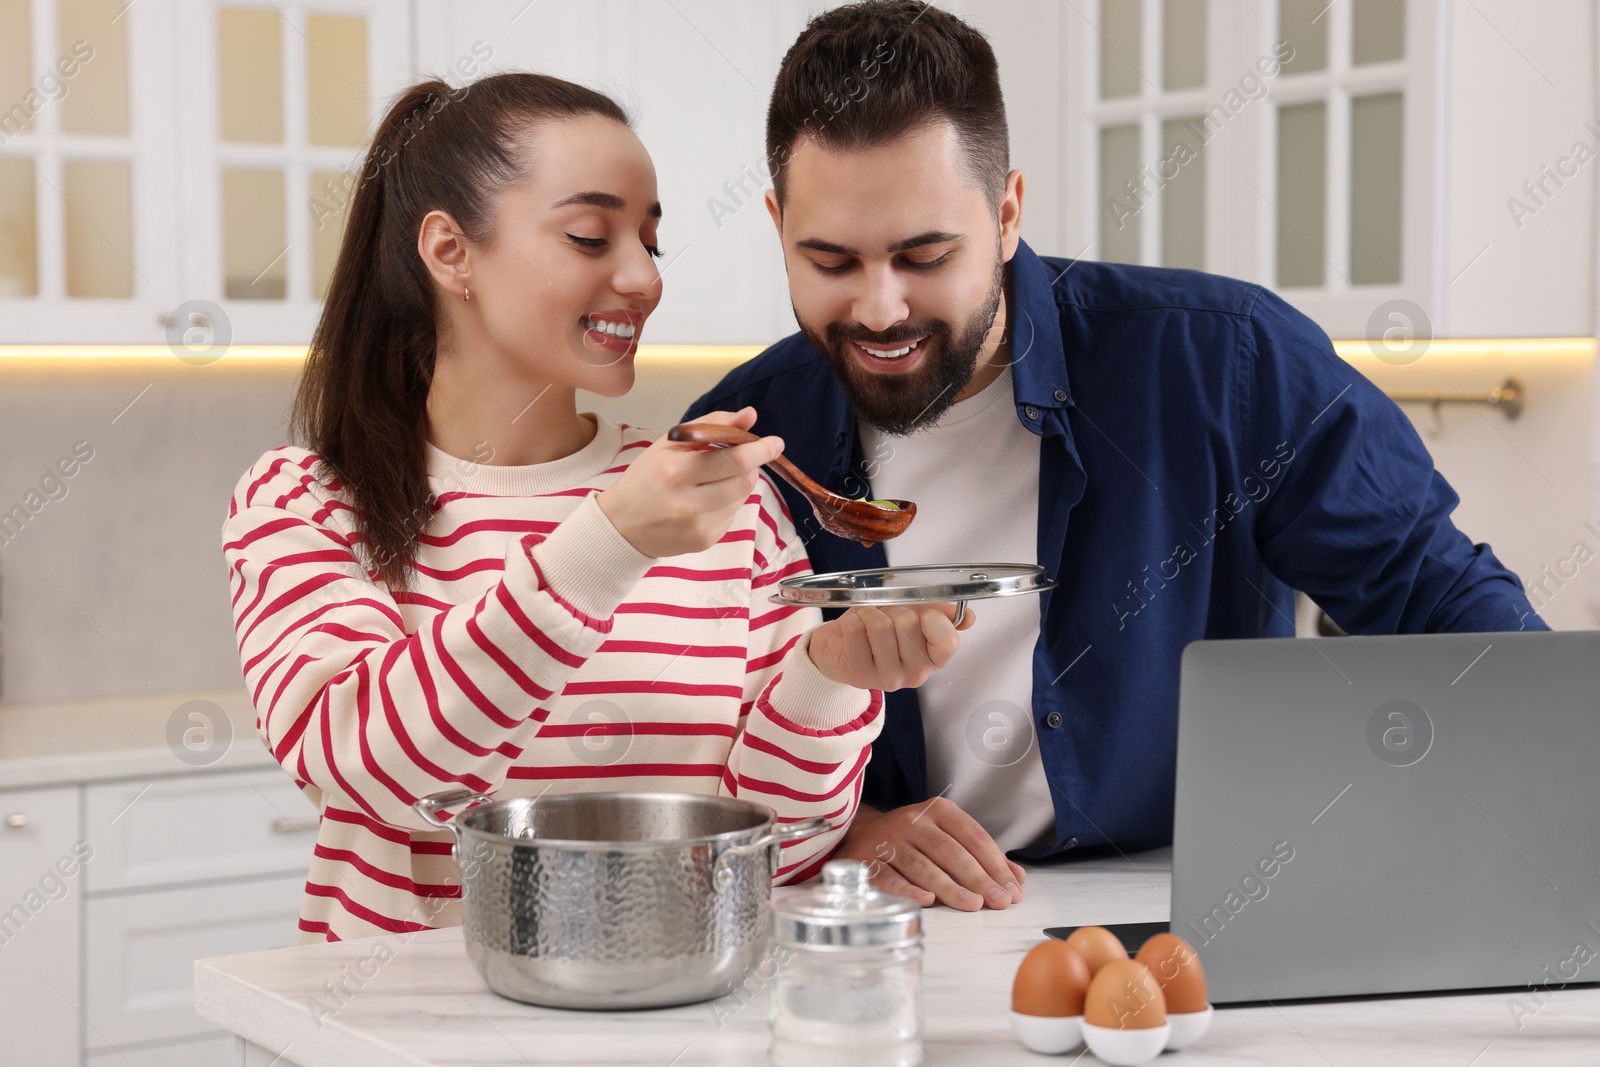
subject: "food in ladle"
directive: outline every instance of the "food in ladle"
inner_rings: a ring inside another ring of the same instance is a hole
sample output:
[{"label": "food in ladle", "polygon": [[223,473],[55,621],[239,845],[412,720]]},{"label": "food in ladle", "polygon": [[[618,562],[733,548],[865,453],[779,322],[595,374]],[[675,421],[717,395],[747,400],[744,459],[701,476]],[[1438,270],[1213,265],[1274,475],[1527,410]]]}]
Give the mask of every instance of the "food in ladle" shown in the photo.
[{"label": "food in ladle", "polygon": [[[867,548],[903,533],[916,516],[916,506],[912,501],[859,500],[840,495],[819,485],[783,456],[779,454],[768,465],[803,495],[811,505],[818,524],[829,533],[859,542]],[[759,440],[754,434],[736,427],[707,423],[691,423],[674,426],[666,436],[673,442],[709,444],[718,447],[733,446]]]}]

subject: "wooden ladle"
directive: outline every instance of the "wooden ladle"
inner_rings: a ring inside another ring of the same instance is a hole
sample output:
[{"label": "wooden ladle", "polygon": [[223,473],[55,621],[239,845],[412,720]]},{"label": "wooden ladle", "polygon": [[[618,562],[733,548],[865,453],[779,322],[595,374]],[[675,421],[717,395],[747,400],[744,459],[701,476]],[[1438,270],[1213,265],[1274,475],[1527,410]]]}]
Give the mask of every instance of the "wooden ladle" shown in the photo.
[{"label": "wooden ladle", "polygon": [[[859,542],[866,547],[898,536],[908,528],[916,513],[916,505],[910,501],[894,500],[899,510],[888,509],[837,494],[819,485],[780,454],[769,465],[809,501],[820,525],[834,535]],[[758,436],[735,427],[710,423],[688,423],[672,427],[667,436],[671,441],[724,447],[758,441]]]}]

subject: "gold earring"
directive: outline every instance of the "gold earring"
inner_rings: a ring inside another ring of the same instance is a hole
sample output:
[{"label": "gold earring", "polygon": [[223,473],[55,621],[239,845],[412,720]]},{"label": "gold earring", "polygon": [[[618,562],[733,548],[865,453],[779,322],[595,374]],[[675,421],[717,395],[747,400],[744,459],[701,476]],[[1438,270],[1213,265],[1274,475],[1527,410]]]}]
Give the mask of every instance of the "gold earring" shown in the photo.
[{"label": "gold earring", "polygon": [[470,289],[464,286],[464,295],[463,297],[464,301],[470,300]]}]

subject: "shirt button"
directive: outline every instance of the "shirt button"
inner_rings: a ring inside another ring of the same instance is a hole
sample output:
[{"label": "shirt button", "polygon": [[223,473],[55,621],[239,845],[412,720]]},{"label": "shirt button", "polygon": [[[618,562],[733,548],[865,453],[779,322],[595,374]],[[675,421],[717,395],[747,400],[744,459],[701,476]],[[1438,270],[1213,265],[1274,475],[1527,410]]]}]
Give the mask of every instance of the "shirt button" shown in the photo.
[{"label": "shirt button", "polygon": [[1038,410],[1036,407],[1029,405],[1024,410],[1026,418],[1030,420],[1035,420],[1038,416]]},{"label": "shirt button", "polygon": [[1065,390],[1060,389],[1056,389],[1053,394],[1054,399],[1058,402],[1064,402],[1068,399],[1068,395]]},{"label": "shirt button", "polygon": [[1076,847],[1079,843],[1079,839],[1075,837],[1069,837],[1062,845],[1062,849],[1070,849]]},{"label": "shirt button", "polygon": [[1062,716],[1057,712],[1049,712],[1045,718],[1045,724],[1048,728],[1053,729],[1059,728],[1062,722]]}]

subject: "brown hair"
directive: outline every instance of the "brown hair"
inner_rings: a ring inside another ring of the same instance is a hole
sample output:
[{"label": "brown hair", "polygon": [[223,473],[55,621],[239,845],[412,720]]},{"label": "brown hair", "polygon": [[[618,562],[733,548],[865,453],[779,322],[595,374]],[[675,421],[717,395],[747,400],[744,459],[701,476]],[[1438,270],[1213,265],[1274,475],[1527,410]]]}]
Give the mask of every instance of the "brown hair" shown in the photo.
[{"label": "brown hair", "polygon": [[799,137],[810,137],[826,148],[851,150],[881,146],[938,120],[950,120],[958,133],[971,176],[998,206],[1009,170],[1007,125],[996,60],[985,36],[956,16],[918,0],[866,0],[824,12],[811,20],[782,60],[768,111],[766,134],[767,163],[781,207],[785,193],[786,167]]},{"label": "brown hair", "polygon": [[435,363],[438,322],[433,281],[415,248],[423,218],[435,208],[449,213],[472,243],[489,244],[499,191],[524,179],[529,163],[518,141],[531,121],[595,114],[629,125],[628,116],[616,102],[599,92],[552,77],[527,72],[489,76],[458,90],[437,79],[415,85],[401,93],[380,124],[359,175],[328,292],[290,415],[291,432],[324,460],[320,476],[338,479],[355,511],[357,525],[378,578],[393,589],[404,589],[418,540],[434,509],[425,478],[426,402]]}]

